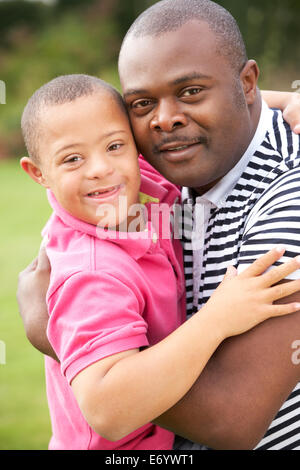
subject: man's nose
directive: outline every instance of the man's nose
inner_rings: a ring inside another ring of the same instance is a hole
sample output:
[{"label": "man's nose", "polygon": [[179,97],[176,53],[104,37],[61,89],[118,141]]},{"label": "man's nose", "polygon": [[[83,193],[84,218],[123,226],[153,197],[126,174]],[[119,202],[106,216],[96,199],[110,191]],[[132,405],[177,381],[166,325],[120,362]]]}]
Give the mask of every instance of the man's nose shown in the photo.
[{"label": "man's nose", "polygon": [[111,158],[107,155],[102,155],[97,152],[90,156],[88,164],[86,170],[86,177],[89,179],[102,179],[110,175],[114,172],[114,167],[113,167]]},{"label": "man's nose", "polygon": [[161,102],[157,105],[155,114],[152,119],[150,125],[151,129],[159,131],[168,132],[172,132],[175,128],[187,126],[187,118],[180,108],[180,104],[177,103],[173,100],[166,100]]}]

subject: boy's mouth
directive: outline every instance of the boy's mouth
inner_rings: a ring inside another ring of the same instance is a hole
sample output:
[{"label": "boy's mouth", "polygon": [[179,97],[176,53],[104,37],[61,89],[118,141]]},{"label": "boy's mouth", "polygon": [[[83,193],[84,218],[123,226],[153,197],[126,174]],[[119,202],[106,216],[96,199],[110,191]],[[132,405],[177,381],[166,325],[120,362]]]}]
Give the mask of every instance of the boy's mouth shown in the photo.
[{"label": "boy's mouth", "polygon": [[119,192],[122,187],[122,185],[118,185],[116,186],[112,186],[112,187],[96,189],[97,190],[87,193],[87,197],[95,199],[105,199],[108,197],[114,196],[115,195]]}]

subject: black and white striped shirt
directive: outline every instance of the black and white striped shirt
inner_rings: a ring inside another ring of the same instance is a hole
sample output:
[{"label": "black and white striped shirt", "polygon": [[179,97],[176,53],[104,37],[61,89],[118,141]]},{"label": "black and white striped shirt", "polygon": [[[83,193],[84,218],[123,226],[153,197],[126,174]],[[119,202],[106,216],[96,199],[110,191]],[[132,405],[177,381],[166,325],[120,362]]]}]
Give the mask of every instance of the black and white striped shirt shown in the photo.
[{"label": "black and white striped shirt", "polygon": [[[202,307],[222,280],[229,265],[237,266],[239,271],[243,270],[259,256],[278,244],[284,244],[287,250],[280,263],[300,253],[300,137],[292,132],[282,117],[282,113],[276,110],[272,111],[263,103],[261,116],[255,136],[241,160],[219,183],[202,197],[195,197],[189,189],[183,187],[182,196],[184,207],[184,259],[186,282],[188,316],[194,313]],[[255,449],[300,449],[300,381],[291,395],[283,405],[264,438]],[[300,270],[288,277],[292,279],[300,278]]]}]

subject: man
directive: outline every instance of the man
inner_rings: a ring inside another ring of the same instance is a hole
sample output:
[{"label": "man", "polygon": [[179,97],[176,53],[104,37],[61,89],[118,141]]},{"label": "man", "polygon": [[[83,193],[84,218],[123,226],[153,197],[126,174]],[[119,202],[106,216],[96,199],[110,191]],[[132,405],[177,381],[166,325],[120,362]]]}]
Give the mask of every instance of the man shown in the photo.
[{"label": "man", "polygon": [[[235,21],[223,8],[207,0],[163,0],[145,11],[134,23],[124,39],[119,58],[119,72],[124,95],[139,150],[153,166],[172,182],[182,186],[183,202],[190,208],[192,231],[196,233],[196,243],[186,234],[185,251],[188,315],[201,308],[223,277],[228,265],[235,264],[240,271],[275,244],[285,243],[287,257],[298,255],[300,245],[299,138],[282,119],[281,113],[270,111],[262,102],[257,86],[259,72],[256,61],[248,60],[243,41]],[[157,419],[157,423],[192,441],[204,444],[213,449],[300,449],[300,369],[292,360],[292,346],[300,337],[300,312],[292,316],[269,320],[248,333],[224,342],[189,393],[173,408]],[[36,265],[32,265],[21,277],[19,299],[23,313],[26,309],[24,286],[35,272]],[[290,297],[289,301],[300,301],[300,293]]]}]

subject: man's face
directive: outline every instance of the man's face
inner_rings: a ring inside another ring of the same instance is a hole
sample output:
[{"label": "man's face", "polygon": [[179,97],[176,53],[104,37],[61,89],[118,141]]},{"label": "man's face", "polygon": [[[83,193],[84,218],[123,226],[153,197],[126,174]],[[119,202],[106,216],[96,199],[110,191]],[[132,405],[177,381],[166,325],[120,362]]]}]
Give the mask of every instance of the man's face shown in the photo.
[{"label": "man's face", "polygon": [[200,193],[206,191],[235,166],[248,146],[252,131],[249,111],[238,72],[234,71],[229,61],[217,52],[215,38],[207,24],[193,21],[187,23],[178,30],[155,37],[148,36],[139,38],[129,37],[122,50],[119,63],[119,70],[122,87],[137,145],[140,151],[149,162],[168,179],[177,185],[196,188]]}]

